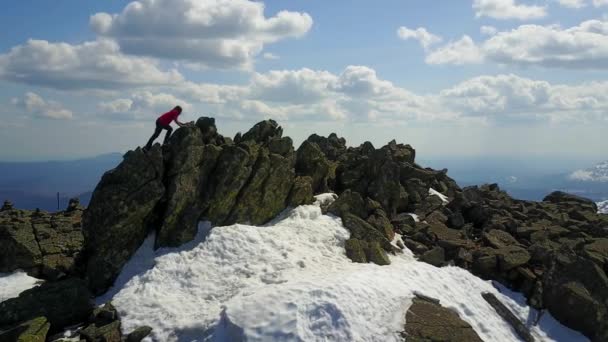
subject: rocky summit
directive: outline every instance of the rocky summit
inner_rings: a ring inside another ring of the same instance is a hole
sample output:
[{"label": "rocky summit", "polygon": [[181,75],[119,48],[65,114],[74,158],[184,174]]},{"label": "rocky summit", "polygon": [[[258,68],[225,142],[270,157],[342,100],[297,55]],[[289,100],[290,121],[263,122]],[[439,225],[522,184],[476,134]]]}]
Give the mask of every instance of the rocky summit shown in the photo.
[{"label": "rocky summit", "polygon": [[[121,338],[115,310],[110,306],[94,311],[86,299],[105,292],[115,281],[122,268],[152,231],[156,233],[155,248],[179,246],[194,239],[200,221],[209,221],[214,225],[227,225],[235,223],[265,224],[289,207],[312,203],[314,194],[332,192],[339,197],[322,210],[340,218],[351,234],[345,245],[345,254],[355,262],[386,265],[391,262],[388,255],[407,247],[423,261],[436,266],[457,265],[485,279],[493,279],[525,295],[530,305],[541,310],[547,310],[564,325],[580,331],[594,341],[608,341],[608,215],[598,214],[598,205],[586,199],[560,192],[549,194],[541,203],[514,199],[496,185],[460,188],[445,170],[426,169],[416,163],[416,151],[410,146],[392,141],[378,149],[369,142],[350,148],[344,139],[332,134],[327,137],[312,135],[295,150],[292,139],[283,136],[282,128],[273,120],[262,121],[243,134],[230,138],[220,135],[213,118],[202,117],[194,125],[176,130],[167,146],[156,145],[146,152],[139,148],[126,153],[120,165],[104,174],[93,194],[89,207],[85,210],[73,201],[65,211],[54,213],[18,210],[7,201],[0,210],[0,272],[22,269],[34,276],[48,280],[47,284],[2,303],[0,314],[0,331],[53,333],[78,321],[84,325],[81,335],[89,340]],[[410,309],[404,334],[418,340],[434,339],[456,332],[461,340],[479,340],[478,336],[452,312],[432,303],[416,300]],[[79,311],[65,315],[53,295],[71,297]],[[143,327],[132,334],[129,340],[138,340],[150,333],[150,328]],[[36,301],[43,303],[36,309],[26,309]],[[435,325],[427,316],[441,321]]]}]

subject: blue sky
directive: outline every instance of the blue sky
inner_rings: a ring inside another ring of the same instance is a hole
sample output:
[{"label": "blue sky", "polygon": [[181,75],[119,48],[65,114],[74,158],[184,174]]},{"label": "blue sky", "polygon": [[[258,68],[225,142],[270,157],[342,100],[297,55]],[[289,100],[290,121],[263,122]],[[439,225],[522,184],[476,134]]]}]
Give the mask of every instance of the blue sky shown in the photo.
[{"label": "blue sky", "polygon": [[65,159],[131,149],[144,143],[153,130],[155,117],[178,103],[185,107],[184,120],[194,120],[200,116],[215,116],[221,133],[230,136],[265,118],[275,118],[298,143],[312,133],[327,134],[334,131],[356,145],[368,139],[378,146],[392,139],[411,144],[424,156],[438,158],[493,156],[606,160],[608,115],[608,0],[562,0],[528,1],[521,0],[367,1],[298,1],[196,0],[86,1],[66,0],[59,2],[9,1],[0,17],[0,160]]}]

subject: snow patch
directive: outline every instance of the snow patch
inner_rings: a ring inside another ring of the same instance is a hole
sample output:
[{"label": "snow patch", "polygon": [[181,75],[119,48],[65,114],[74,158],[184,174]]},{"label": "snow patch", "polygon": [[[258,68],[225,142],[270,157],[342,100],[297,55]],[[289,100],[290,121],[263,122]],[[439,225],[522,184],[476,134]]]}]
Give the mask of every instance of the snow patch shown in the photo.
[{"label": "snow patch", "polygon": [[578,181],[595,182],[608,182],[608,161],[600,163],[591,168],[582,170],[577,170],[571,173],[568,177],[569,179]]},{"label": "snow patch", "polygon": [[449,203],[449,200],[447,196],[443,194],[432,188],[429,188],[429,190],[428,194],[438,196],[442,201],[444,205]]},{"label": "snow patch", "polygon": [[604,200],[606,201],[599,202],[597,203],[598,209],[598,213],[603,214],[608,214],[608,200]]},{"label": "snow patch", "polygon": [[[316,205],[301,206],[283,214],[283,219],[262,227],[239,225],[211,228],[203,223],[197,239],[186,246],[176,249],[163,249],[152,253],[153,237],[148,238],[123,271],[115,288],[97,302],[112,299],[121,316],[123,332],[129,332],[142,325],[153,326],[151,339],[155,341],[300,341],[324,340],[335,341],[400,341],[399,332],[404,330],[405,316],[415,292],[439,299],[442,305],[455,310],[486,341],[516,341],[517,337],[512,330],[481,297],[481,292],[492,292],[510,307],[520,307],[516,314],[524,319],[531,314],[530,308],[501,293],[492,285],[457,267],[438,268],[416,261],[409,249],[391,258],[392,264],[388,266],[352,263],[345,255],[344,243],[350,236],[339,218],[322,214],[318,200]],[[541,325],[532,328],[533,334],[541,341],[585,341],[584,336],[558,325],[549,327],[541,319]]]},{"label": "snow patch", "polygon": [[36,278],[30,276],[26,273],[20,270],[10,273],[0,273],[0,303],[8,299],[18,297],[20,293],[24,291],[39,285],[43,281]]}]

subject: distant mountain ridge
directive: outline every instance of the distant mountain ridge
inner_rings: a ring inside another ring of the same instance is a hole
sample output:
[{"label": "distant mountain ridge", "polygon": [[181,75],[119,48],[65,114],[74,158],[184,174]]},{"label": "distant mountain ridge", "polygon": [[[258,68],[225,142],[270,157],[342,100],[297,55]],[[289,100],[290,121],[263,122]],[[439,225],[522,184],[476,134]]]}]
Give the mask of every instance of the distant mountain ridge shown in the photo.
[{"label": "distant mountain ridge", "polygon": [[86,206],[90,199],[91,192],[105,171],[114,168],[122,159],[122,153],[110,153],[90,158],[60,161],[24,162],[0,162],[0,200],[10,200],[18,207],[26,209],[58,210],[57,192],[59,196],[59,208],[66,208],[69,197],[79,197],[82,204]]}]

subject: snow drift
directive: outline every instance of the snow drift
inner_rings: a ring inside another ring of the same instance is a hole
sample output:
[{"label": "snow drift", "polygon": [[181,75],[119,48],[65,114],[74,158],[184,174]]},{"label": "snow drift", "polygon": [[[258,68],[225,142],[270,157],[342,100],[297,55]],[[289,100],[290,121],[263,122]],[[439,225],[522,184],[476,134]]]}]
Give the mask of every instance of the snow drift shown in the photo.
[{"label": "snow drift", "polygon": [[[164,249],[153,251],[154,236],[150,236],[123,270],[114,287],[105,295],[97,299],[99,304],[111,299],[120,312],[123,332],[129,332],[143,324],[154,328],[150,339],[157,341],[237,341],[245,338],[249,341],[301,341],[320,340],[343,341],[399,341],[398,333],[404,330],[405,316],[415,292],[439,299],[443,306],[453,309],[486,341],[514,341],[519,339],[512,330],[481,297],[482,292],[493,292],[525,322],[531,322],[535,317],[533,310],[526,306],[523,297],[503,289],[504,294],[488,283],[457,267],[438,268],[415,260],[410,250],[392,257],[390,266],[352,263],[345,255],[344,244],[350,235],[338,218],[322,214],[318,203],[332,199],[332,195],[320,195],[314,205],[301,206],[289,211],[265,226],[236,225],[211,228],[209,224],[201,223],[196,240],[177,249]],[[586,341],[583,336],[560,325],[547,312],[532,332],[540,341]]]}]

